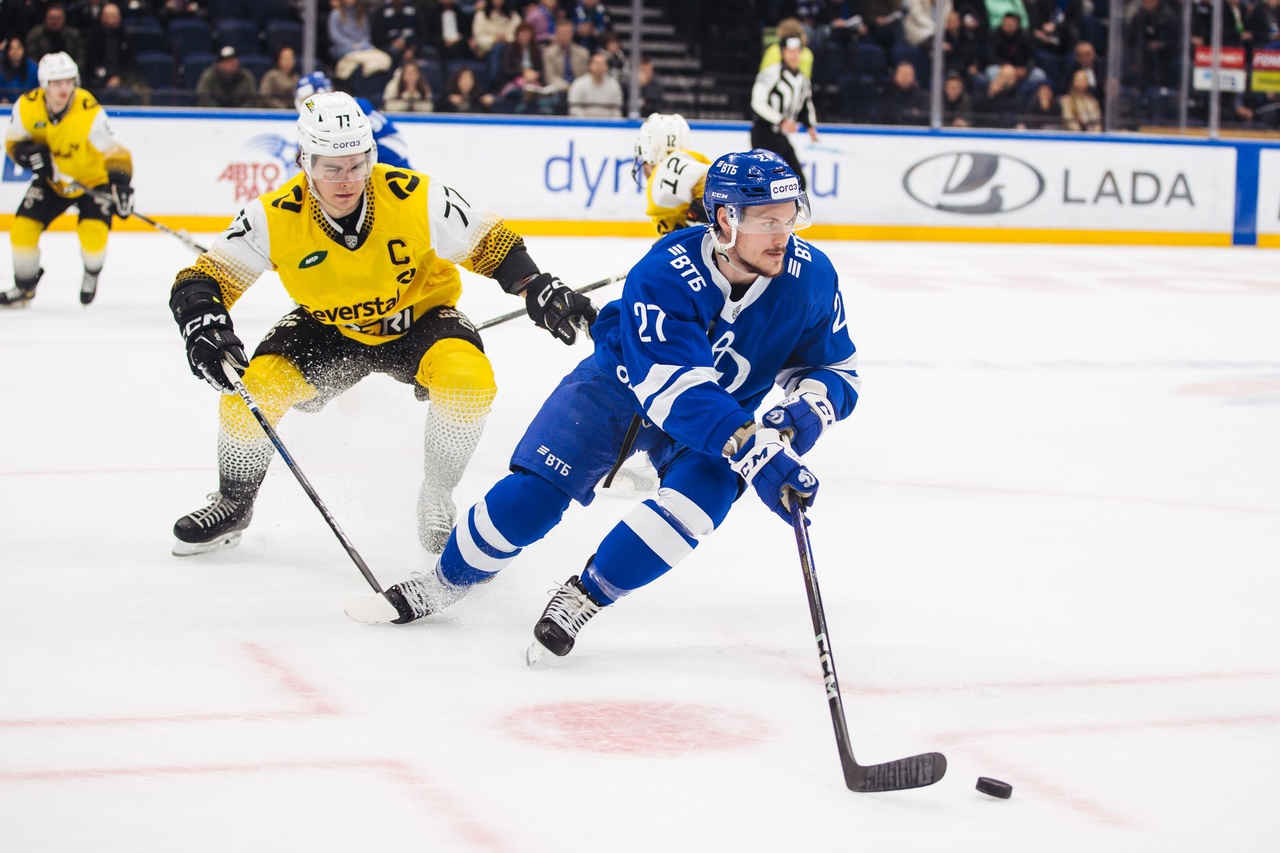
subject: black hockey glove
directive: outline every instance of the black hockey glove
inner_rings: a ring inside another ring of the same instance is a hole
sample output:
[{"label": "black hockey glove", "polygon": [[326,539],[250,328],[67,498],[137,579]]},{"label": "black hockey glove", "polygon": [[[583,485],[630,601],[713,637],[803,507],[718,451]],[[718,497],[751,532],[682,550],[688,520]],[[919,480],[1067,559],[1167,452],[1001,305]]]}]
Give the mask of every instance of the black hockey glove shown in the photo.
[{"label": "black hockey glove", "polygon": [[589,298],[574,291],[557,278],[547,273],[540,273],[525,282],[526,311],[539,327],[545,328],[567,345],[574,344],[579,330],[589,333],[590,326],[595,320],[598,312]]},{"label": "black hockey glove", "polygon": [[249,361],[241,341],[235,333],[229,313],[223,304],[216,283],[207,279],[192,279],[177,288],[170,300],[170,307],[178,324],[186,346],[188,363],[193,375],[206,381],[222,393],[235,393],[235,389],[223,370],[224,359],[230,362],[238,374],[243,375]]},{"label": "black hockey glove", "polygon": [[686,214],[686,218],[688,225],[704,224],[709,222],[709,218],[706,211],[702,198],[696,198],[691,201]]},{"label": "black hockey glove", "polygon": [[38,179],[53,180],[53,160],[51,152],[48,146],[31,140],[26,140],[15,144],[13,160],[20,166],[33,172]]},{"label": "black hockey glove", "polygon": [[116,216],[122,219],[126,219],[133,213],[133,200],[134,192],[130,182],[130,176],[120,172],[110,174],[110,194]]}]

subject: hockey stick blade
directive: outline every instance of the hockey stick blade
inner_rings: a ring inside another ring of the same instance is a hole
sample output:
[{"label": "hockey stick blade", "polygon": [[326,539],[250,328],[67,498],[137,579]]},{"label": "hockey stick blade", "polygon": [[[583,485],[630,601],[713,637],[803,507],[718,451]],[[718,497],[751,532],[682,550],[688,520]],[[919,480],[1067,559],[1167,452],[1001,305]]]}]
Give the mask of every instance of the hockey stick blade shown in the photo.
[{"label": "hockey stick blade", "polygon": [[932,752],[875,765],[865,766],[854,763],[845,769],[846,786],[852,791],[869,793],[911,789],[931,785],[944,777],[948,762],[942,753]]},{"label": "hockey stick blade", "polygon": [[792,491],[790,504],[791,520],[797,544],[820,661],[842,770],[847,788],[853,792],[870,793],[903,790],[931,785],[942,779],[946,771],[947,761],[941,753],[927,753],[874,765],[859,765],[853,754],[828,635],[823,607],[801,498]]},{"label": "hockey stick blade", "polygon": [[377,594],[350,597],[344,601],[343,606],[344,613],[352,620],[367,624],[380,624],[389,623],[396,619],[399,615],[396,609],[384,595]]}]

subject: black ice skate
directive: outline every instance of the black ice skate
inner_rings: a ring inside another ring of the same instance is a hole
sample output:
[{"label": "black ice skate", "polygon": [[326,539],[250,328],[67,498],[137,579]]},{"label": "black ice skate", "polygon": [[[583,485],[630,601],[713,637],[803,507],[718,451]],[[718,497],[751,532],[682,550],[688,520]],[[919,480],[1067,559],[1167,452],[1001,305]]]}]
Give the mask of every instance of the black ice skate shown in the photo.
[{"label": "black ice skate", "polygon": [[186,556],[203,553],[236,545],[241,537],[241,532],[251,523],[253,504],[252,499],[237,501],[224,496],[220,491],[208,495],[211,504],[182,517],[174,525],[175,542],[172,551],[174,556]]},{"label": "black ice skate", "polygon": [[82,281],[80,293],[80,300],[83,305],[88,305],[95,299],[97,287],[99,272],[91,272],[85,270]]},{"label": "black ice skate", "polygon": [[424,574],[414,572],[409,580],[394,585],[385,590],[384,595],[368,595],[353,597],[344,602],[344,612],[353,620],[370,624],[392,623],[397,624],[407,624],[423,617],[437,613],[460,600],[469,591],[470,587],[456,587],[440,579],[435,572]]},{"label": "black ice skate", "polygon": [[562,658],[573,649],[576,636],[583,626],[606,606],[593,599],[583,586],[576,574],[557,589],[534,628],[535,643],[530,646],[526,658],[530,666],[536,665],[544,650]]},{"label": "black ice skate", "polygon": [[35,292],[34,287],[28,290],[16,286],[8,290],[0,291],[0,306],[15,308],[25,307],[34,298]]},{"label": "black ice skate", "polygon": [[27,280],[17,279],[14,287],[4,291],[0,291],[0,306],[17,308],[26,307],[35,296],[37,284],[44,273],[44,269],[40,269],[34,279]]}]

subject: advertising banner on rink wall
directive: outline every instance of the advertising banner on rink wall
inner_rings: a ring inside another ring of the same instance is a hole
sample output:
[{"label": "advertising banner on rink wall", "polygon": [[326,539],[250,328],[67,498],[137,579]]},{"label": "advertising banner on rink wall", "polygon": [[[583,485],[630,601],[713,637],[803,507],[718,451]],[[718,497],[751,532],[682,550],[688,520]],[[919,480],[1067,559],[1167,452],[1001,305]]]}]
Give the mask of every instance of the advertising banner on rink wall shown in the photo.
[{"label": "advertising banner on rink wall", "polygon": [[[1251,227],[1256,214],[1258,229],[1280,237],[1275,205],[1263,217],[1262,199],[1275,199],[1280,188],[1280,154],[1243,143],[1010,132],[946,132],[824,127],[816,144],[800,133],[793,138],[805,172],[814,211],[816,238],[1228,245],[1254,242]],[[639,122],[495,117],[395,116],[414,167],[468,195],[472,204],[491,207],[528,234],[651,236],[654,232],[644,216],[643,192],[632,177],[632,151]],[[246,202],[285,183],[297,172],[294,118],[286,113],[111,110],[113,131],[134,154],[137,210],[192,232],[220,231]],[[747,123],[694,123],[690,146],[710,157],[750,147]],[[0,224],[10,224],[30,178],[6,159],[0,189]],[[1253,146],[1251,169],[1241,170],[1240,144]],[[1242,194],[1238,185],[1244,171],[1255,184]],[[1273,185],[1270,190],[1257,187],[1260,173]],[[1242,197],[1258,205],[1241,211]],[[146,227],[128,221],[117,227]],[[71,227],[68,217],[54,227]]]},{"label": "advertising banner on rink wall", "polygon": [[1263,149],[1258,157],[1257,205],[1256,230],[1258,245],[1273,248],[1280,248],[1280,147]]}]

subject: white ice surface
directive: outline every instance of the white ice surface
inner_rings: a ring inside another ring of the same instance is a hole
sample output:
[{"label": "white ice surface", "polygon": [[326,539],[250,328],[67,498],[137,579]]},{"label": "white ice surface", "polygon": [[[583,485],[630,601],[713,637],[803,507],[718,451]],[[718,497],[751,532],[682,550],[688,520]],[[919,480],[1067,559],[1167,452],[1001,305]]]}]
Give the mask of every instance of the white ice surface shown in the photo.
[{"label": "white ice surface", "polygon": [[[136,233],[115,234],[95,305],[78,305],[79,260],[72,234],[44,237],[46,277],[28,310],[0,312],[0,851],[689,851],[1266,851],[1280,849],[1280,619],[1280,282],[1274,253],[1252,250],[831,243],[865,377],[863,403],[810,456],[822,484],[811,531],[855,755],[866,764],[938,749],[951,761],[946,778],[931,788],[876,796],[844,789],[791,531],[749,496],[683,566],[592,621],[561,666],[531,672],[523,654],[549,590],[576,571],[631,501],[607,497],[580,509],[501,577],[442,616],[410,626],[361,626],[343,616],[341,601],[368,588],[285,466],[276,460],[239,548],[184,560],[169,556],[171,523],[214,490],[215,393],[189,375],[166,301],[173,273],[191,257],[176,239]],[[375,376],[319,414],[290,413],[280,428],[289,449],[384,585],[425,567],[413,524],[424,410],[407,388]],[[502,389],[479,451],[456,497],[466,507],[503,475],[509,452],[544,396],[587,349],[568,350],[521,319],[485,334]],[[628,268],[645,240],[533,239],[540,264],[578,285]],[[234,310],[239,333],[252,346],[290,303],[269,275]],[[471,275],[463,305],[477,321],[520,306]],[[996,801],[973,790],[979,774],[1011,782],[1013,799]]]}]

